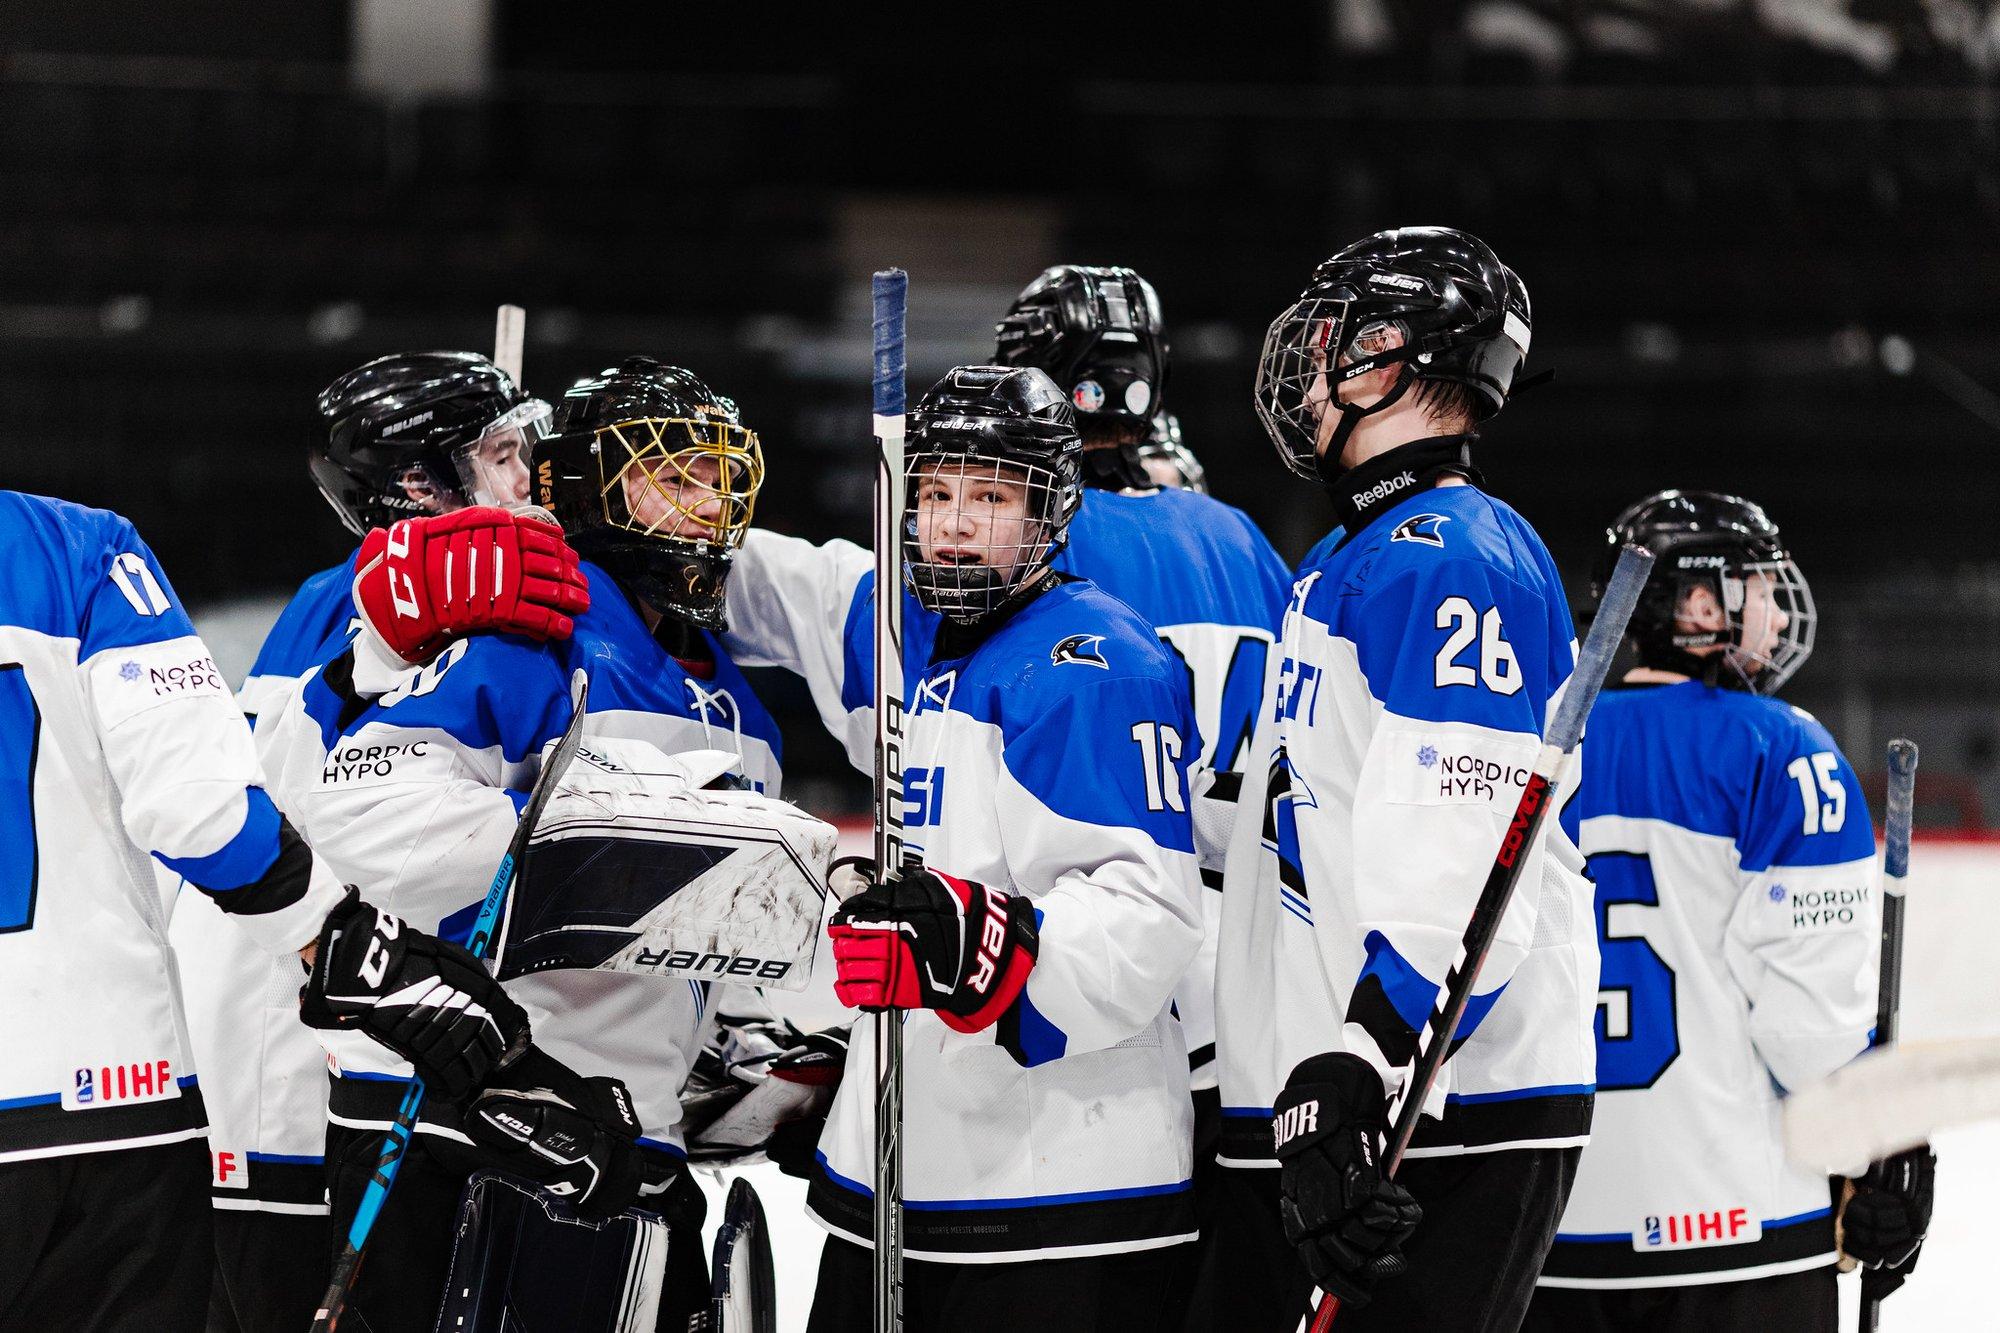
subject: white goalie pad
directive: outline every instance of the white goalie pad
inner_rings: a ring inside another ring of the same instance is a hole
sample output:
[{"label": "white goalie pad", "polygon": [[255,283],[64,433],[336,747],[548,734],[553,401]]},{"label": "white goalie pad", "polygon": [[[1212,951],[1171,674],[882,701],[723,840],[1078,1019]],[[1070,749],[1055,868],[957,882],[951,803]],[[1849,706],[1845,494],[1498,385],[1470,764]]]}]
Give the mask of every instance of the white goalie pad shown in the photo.
[{"label": "white goalie pad", "polygon": [[725,981],[780,990],[802,990],[810,974],[837,834],[832,826],[787,803],[749,790],[711,786],[737,771],[736,755],[707,749],[670,756],[643,741],[599,738],[585,742],[544,810],[507,909],[497,956],[502,979],[554,969],[597,969],[678,980]]}]

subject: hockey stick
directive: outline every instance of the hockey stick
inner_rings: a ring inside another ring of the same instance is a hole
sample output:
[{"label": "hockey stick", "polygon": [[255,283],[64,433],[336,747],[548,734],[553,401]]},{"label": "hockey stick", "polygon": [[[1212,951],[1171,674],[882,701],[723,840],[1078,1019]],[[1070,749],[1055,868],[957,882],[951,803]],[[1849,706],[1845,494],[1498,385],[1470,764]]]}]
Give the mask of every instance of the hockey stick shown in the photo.
[{"label": "hockey stick", "polygon": [[[413,1078],[383,1139],[375,1167],[348,1231],[348,1237],[312,1325],[314,1333],[334,1331],[358,1271],[365,1247],[405,1156],[420,1113],[425,1091],[421,1080]],[[513,835],[479,911],[467,947],[482,959],[507,904],[538,818],[580,743],[588,689],[588,678],[579,670],[572,679],[573,715],[543,765],[524,805]]]},{"label": "hockey stick", "polygon": [[504,304],[497,308],[493,363],[520,386],[522,374],[525,328],[525,311],[521,306]]},{"label": "hockey stick", "polygon": [[[1882,882],[1882,918],[1876,1028],[1871,1046],[1878,1048],[1894,1048],[1899,1036],[1905,895],[1913,815],[1915,774],[1918,761],[1918,746],[1908,739],[1896,738],[1888,745],[1884,864]],[[1880,1297],[1867,1295],[1869,1285],[1865,1279],[1857,1324],[1862,1333],[1874,1333],[1878,1329]]]},{"label": "hockey stick", "polygon": [[1784,1135],[1787,1158],[1804,1168],[1845,1175],[1859,1171],[1863,1165],[1927,1143],[1939,1131],[2000,1116],[2000,1038],[1988,1037],[1915,1044],[1868,1052],[1819,1083],[1788,1096],[1784,1104]]},{"label": "hockey stick", "polygon": [[[1392,1129],[1382,1157],[1384,1175],[1394,1176],[1414,1134],[1426,1099],[1450,1053],[1452,1042],[1512,896],[1529,852],[1573,761],[1587,717],[1603,684],[1653,562],[1652,553],[1628,544],[1621,552],[1541,746],[1438,997],[1389,1112]],[[1325,1293],[1310,1321],[1311,1333],[1327,1333],[1339,1309],[1339,1298]]]},{"label": "hockey stick", "polygon": [[[908,278],[903,270],[877,271],[872,278],[873,424],[877,452],[874,503],[875,604],[874,609],[874,700],[876,732],[874,786],[874,856],[878,875],[886,883],[899,877],[904,854],[901,750],[904,725],[902,611],[902,543],[906,499],[904,451],[906,396],[905,332]],[[875,1066],[875,1168],[872,1206],[874,1330],[878,1333],[898,1333],[902,1326],[903,1237],[902,1190],[902,1139],[903,1014],[889,1009],[873,1015]]]}]

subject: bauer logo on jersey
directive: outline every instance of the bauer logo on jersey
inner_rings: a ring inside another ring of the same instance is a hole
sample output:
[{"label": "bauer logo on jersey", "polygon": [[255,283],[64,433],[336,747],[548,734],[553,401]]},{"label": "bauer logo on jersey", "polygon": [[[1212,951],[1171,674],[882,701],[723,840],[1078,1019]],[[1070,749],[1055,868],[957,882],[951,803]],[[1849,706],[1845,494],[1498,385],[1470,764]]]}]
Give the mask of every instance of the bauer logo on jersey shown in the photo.
[{"label": "bauer logo on jersey", "polygon": [[139,644],[99,655],[91,664],[92,690],[104,726],[109,729],[149,709],[192,697],[210,697],[231,703],[233,696],[211,657],[198,638],[186,636],[156,643]]},{"label": "bauer logo on jersey", "polygon": [[1403,521],[1392,531],[1391,540],[1397,542],[1411,542],[1441,548],[1445,545],[1440,528],[1443,524],[1450,521],[1449,516],[1427,513],[1414,516]]},{"label": "bauer logo on jersey", "polygon": [[1075,634],[1063,638],[1052,647],[1050,660],[1053,665],[1072,663],[1086,665],[1108,670],[1108,663],[1100,652],[1105,636],[1090,634]]},{"label": "bauer logo on jersey", "polygon": [[1498,735],[1478,736],[1440,732],[1386,731],[1378,734],[1374,744],[1389,747],[1388,784],[1384,799],[1397,804],[1432,805],[1496,803],[1512,804],[1526,784],[1536,749],[1531,737],[1512,740]]},{"label": "bauer logo on jersey", "polygon": [[1744,1206],[1731,1206],[1713,1209],[1645,1216],[1633,1233],[1633,1248],[1640,1252],[1689,1249],[1748,1244],[1758,1241],[1762,1234],[1762,1223]]},{"label": "bauer logo on jersey", "polygon": [[159,1059],[138,1062],[76,1068],[61,1095],[63,1109],[74,1111],[173,1099],[181,1095],[180,1088],[172,1073],[170,1060]]}]

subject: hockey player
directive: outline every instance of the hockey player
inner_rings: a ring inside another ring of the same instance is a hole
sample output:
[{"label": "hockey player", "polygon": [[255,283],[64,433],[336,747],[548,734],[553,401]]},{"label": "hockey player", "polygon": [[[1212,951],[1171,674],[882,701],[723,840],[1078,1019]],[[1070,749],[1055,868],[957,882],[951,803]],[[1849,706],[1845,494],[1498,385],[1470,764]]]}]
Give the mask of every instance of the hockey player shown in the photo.
[{"label": "hockey player", "polygon": [[[538,645],[504,634],[462,639],[373,699],[356,693],[349,658],[338,658],[309,682],[286,720],[333,736],[325,767],[287,794],[342,868],[404,911],[451,936],[467,930],[510,838],[537,753],[570,719],[569,674],[581,668],[590,679],[584,738],[644,741],[670,756],[697,749],[730,751],[743,783],[772,794],[780,784],[778,731],[710,630],[721,624],[725,580],[763,477],[761,447],[730,404],[688,372],[637,356],[571,387],[535,455],[538,500],[560,517],[581,555],[595,596],[567,642]],[[380,1221],[347,1316],[371,1330],[431,1328],[452,1257],[453,1221],[469,1171],[485,1163],[546,1184],[589,1216],[616,1215],[636,1198],[698,1227],[698,1194],[683,1175],[678,1094],[697,1047],[707,989],[594,971],[554,970],[509,981],[508,988],[536,1018],[550,1062],[479,1094],[462,1113],[426,1114]],[[336,1051],[327,1154],[335,1223],[353,1212],[408,1073],[346,1045]],[[706,1288],[698,1242],[685,1235],[672,1241],[662,1327],[680,1326]],[[626,1125],[609,1078],[580,1079],[573,1069],[625,1079],[636,1123]],[[585,1144],[581,1157],[553,1170],[542,1159],[565,1136]],[[515,1142],[508,1121],[541,1115],[536,1142]]]},{"label": "hockey player", "polygon": [[527,1017],[463,950],[404,926],[359,900],[301,840],[262,789],[250,733],[158,562],[124,518],[64,502],[0,491],[0,537],[9,556],[10,593],[0,619],[0,798],[5,802],[0,877],[0,1328],[198,1330],[205,1323],[213,1255],[204,1112],[166,932],[169,908],[148,855],[227,911],[264,950],[306,958],[311,968],[301,1000],[308,1021],[368,1035],[399,1052],[447,1097],[459,1095],[528,1043]]},{"label": "hockey player", "polygon": [[[1243,512],[1207,497],[1204,483],[1180,487],[1160,479],[1159,472],[1182,476],[1176,457],[1201,472],[1162,406],[1169,356],[1159,301],[1152,285],[1129,268],[1062,265],[1050,268],[1023,290],[997,328],[996,362],[1042,368],[1069,394],[1082,440],[1085,490],[1056,569],[1087,579],[1137,611],[1186,667],[1203,741],[1193,769],[1195,832],[1205,886],[1220,891],[1223,858],[1254,722],[1289,581],[1286,568],[1262,533]],[[1195,1107],[1195,1196],[1205,1235],[1214,1229],[1206,1206],[1220,1124],[1214,1053],[1215,954],[1221,916],[1220,893],[1202,893],[1203,944],[1174,998],[1189,1050]]]},{"label": "hockey player", "polygon": [[[324,1137],[327,1089],[323,1047],[295,1018],[296,969],[284,958],[275,959],[201,894],[178,899],[170,935],[183,972],[190,1033],[209,1111],[217,1260],[210,1332],[306,1327],[327,1284]],[[319,422],[310,447],[310,473],[344,525],[360,538],[413,512],[458,512],[467,504],[508,506],[528,499],[527,451],[546,431],[549,406],[524,395],[491,363],[467,353],[423,353],[382,357],[336,379],[318,398]],[[485,579],[458,578],[456,606],[415,605],[424,583],[405,579],[390,597],[391,570],[403,562],[424,563],[425,550],[387,552],[387,533],[304,583],[274,624],[236,698],[253,725],[261,712],[275,721],[311,670],[338,654],[363,624],[356,600],[412,651],[436,633],[439,619],[459,629],[497,624],[524,633],[563,635],[588,596],[552,527],[489,509],[466,511],[451,533],[428,531],[421,540],[442,550],[452,541],[491,540]],[[262,767],[282,773],[288,757],[269,753],[274,726],[257,731]],[[310,754],[293,759],[309,769],[325,762],[320,737],[308,732]],[[263,998],[246,1024],[244,996]]]},{"label": "hockey player", "polygon": [[[1168,1325],[1180,1248],[1193,1239],[1186,1051],[1168,999],[1200,942],[1200,915],[1186,776],[1200,745],[1183,671],[1134,612],[1089,584],[1051,569],[1080,500],[1079,442],[1067,396],[1042,371],[962,366],[932,388],[910,414],[908,510],[903,648],[909,716],[904,751],[905,835],[917,863],[891,888],[852,874],[832,929],[841,998],[852,1005],[905,1007],[905,1318],[910,1328],[1098,1330]],[[873,570],[869,552],[842,541],[819,547],[766,533],[747,541],[731,604],[731,642],[742,660],[784,666],[805,676],[830,728],[852,739],[870,734]],[[869,1327],[874,1048],[870,1023],[860,1023],[825,1133],[807,1206],[828,1232],[810,1327],[820,1333]]]},{"label": "hockey player", "polygon": [[[1875,1015],[1879,917],[1872,828],[1856,776],[1821,723],[1774,697],[1812,651],[1814,603],[1775,526],[1756,504],[1719,493],[1664,491],[1630,506],[1609,528],[1607,552],[1633,542],[1654,551],[1658,564],[1628,631],[1640,663],[1595,706],[1580,798],[1581,840],[1594,882],[1603,963],[1596,1033],[1598,1097],[1594,1130],[1525,1327],[1569,1333],[1765,1327],[1832,1332],[1838,1324],[1836,1203],[1826,1177],[1788,1164],[1779,1136],[1782,1091],[1819,1080],[1867,1047]],[[1870,1265],[1868,1289],[1893,1288],[1912,1262],[1928,1220],[1934,1157],[1925,1148],[1876,1165],[1861,1181],[1846,1214],[1847,1252]]]},{"label": "hockey player", "polygon": [[1158,487],[1182,489],[1209,494],[1205,468],[1184,442],[1178,419],[1170,412],[1160,411],[1153,416],[1147,437],[1137,448],[1138,457],[1150,480]]},{"label": "hockey player", "polygon": [[1543,544],[1521,516],[1480,489],[1473,454],[1478,426],[1504,407],[1528,348],[1530,309],[1521,281],[1476,237],[1439,227],[1373,234],[1332,256],[1266,334],[1256,389],[1258,411],[1287,469],[1328,489],[1339,525],[1302,564],[1283,623],[1278,689],[1262,720],[1228,864],[1217,994],[1227,1195],[1235,1214],[1214,1247],[1237,1296],[1230,1327],[1292,1330],[1307,1307],[1307,1279],[1342,1298],[1341,1328],[1513,1329],[1522,1317],[1589,1129],[1596,964],[1587,885],[1571,833],[1551,820],[1534,846],[1427,1114],[1394,1181],[1378,1166],[1388,1107],[1493,862],[1547,717],[1574,664],[1573,631],[1561,582]]}]

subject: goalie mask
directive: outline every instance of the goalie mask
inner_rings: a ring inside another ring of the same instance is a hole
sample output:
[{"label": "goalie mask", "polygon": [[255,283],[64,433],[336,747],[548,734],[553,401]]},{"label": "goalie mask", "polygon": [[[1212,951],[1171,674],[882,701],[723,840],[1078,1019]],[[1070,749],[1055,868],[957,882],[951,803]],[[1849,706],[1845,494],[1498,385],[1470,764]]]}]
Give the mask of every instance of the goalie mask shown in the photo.
[{"label": "goalie mask", "polygon": [[1593,592],[1599,597],[1621,546],[1629,542],[1653,551],[1657,563],[1634,611],[1628,632],[1643,665],[1767,695],[1775,693],[1804,663],[1812,651],[1817,617],[1808,584],[1785,548],[1778,529],[1758,505],[1738,497],[1709,492],[1667,490],[1635,503],[1614,520],[1594,572]]},{"label": "goalie mask", "polygon": [[510,508],[529,499],[529,458],[535,444],[548,433],[549,404],[527,396],[504,371],[478,355],[462,352],[430,352],[383,356],[339,377],[318,396],[319,431],[311,445],[308,468],[322,494],[355,536],[411,517],[479,504]]},{"label": "goalie mask", "polygon": [[[1321,264],[1301,297],[1269,326],[1262,349],[1254,395],[1258,414],[1288,470],[1312,480],[1332,481],[1343,471],[1338,458],[1359,420],[1392,407],[1421,380],[1459,384],[1468,389],[1475,423],[1495,415],[1509,398],[1530,343],[1531,315],[1527,289],[1486,244],[1466,233],[1446,228],[1422,227],[1385,231],[1353,244]],[[1391,366],[1398,371],[1394,383],[1378,402],[1365,406],[1339,401],[1339,386]]]},{"label": "goalie mask", "polygon": [[956,623],[971,624],[990,616],[1046,572],[1066,541],[1067,527],[1081,500],[1080,441],[1068,401],[1053,380],[1039,369],[975,366],[955,368],[931,388],[909,414],[906,459],[908,493],[905,520],[905,580],[922,606]]},{"label": "goalie mask", "polygon": [[555,434],[536,451],[535,498],[555,515],[579,554],[603,566],[621,585],[660,612],[703,627],[723,629],[725,584],[731,563],[750,523],[765,469],[758,436],[741,425],[736,406],[685,370],[645,357],[633,357],[571,386],[555,413]]},{"label": "goalie mask", "polygon": [[1083,472],[1087,484],[1111,489],[1150,489],[1153,485],[1140,459],[1139,445],[1162,400],[1169,355],[1157,292],[1130,268],[1060,265],[1047,269],[1019,295],[996,327],[996,364],[1043,369],[1069,397],[1080,432],[1086,436]]}]

